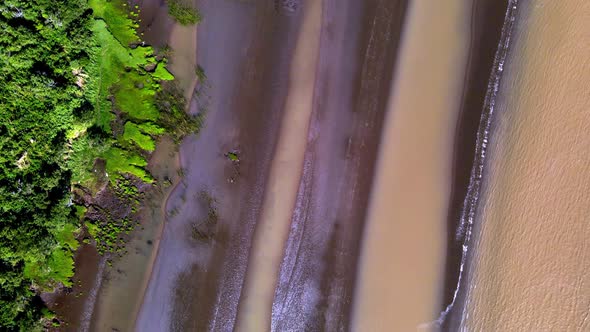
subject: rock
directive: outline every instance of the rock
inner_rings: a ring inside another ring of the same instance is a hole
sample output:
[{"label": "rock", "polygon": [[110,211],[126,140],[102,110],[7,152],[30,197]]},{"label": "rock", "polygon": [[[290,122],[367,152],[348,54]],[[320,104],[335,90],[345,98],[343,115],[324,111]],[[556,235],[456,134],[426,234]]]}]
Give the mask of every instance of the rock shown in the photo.
[{"label": "rock", "polygon": [[149,64],[148,64],[144,66],[144,70],[148,72],[154,72],[156,70],[157,64],[158,63],[151,63]]}]

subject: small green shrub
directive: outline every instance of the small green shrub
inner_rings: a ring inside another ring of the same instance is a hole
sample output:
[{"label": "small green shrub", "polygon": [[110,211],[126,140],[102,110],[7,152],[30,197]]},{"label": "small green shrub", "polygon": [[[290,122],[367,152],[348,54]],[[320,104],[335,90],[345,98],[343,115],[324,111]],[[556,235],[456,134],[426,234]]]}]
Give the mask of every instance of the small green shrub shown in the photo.
[{"label": "small green shrub", "polygon": [[163,85],[162,89],[156,93],[155,100],[156,106],[160,113],[159,123],[171,136],[177,142],[187,135],[198,132],[201,127],[202,123],[201,115],[193,116],[185,112],[186,101],[182,91],[177,85],[170,81],[168,84]]},{"label": "small green shrub", "polygon": [[200,23],[202,19],[200,12],[196,9],[182,2],[182,0],[167,0],[168,7],[168,11],[169,15],[182,25],[191,25]]}]

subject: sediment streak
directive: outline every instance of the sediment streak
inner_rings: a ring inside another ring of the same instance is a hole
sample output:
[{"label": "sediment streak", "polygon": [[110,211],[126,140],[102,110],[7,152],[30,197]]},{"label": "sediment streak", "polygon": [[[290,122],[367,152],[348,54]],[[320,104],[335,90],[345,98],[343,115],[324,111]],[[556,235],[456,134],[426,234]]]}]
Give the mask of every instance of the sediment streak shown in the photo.
[{"label": "sediment streak", "polygon": [[304,7],[304,17],[291,68],[288,93],[280,135],[273,159],[260,219],[257,223],[243,290],[240,300],[236,325],[236,331],[270,331],[271,311],[280,265],[289,231],[291,219],[302,172],[310,117],[312,113],[317,61],[319,46],[322,8],[320,0],[307,0]]}]

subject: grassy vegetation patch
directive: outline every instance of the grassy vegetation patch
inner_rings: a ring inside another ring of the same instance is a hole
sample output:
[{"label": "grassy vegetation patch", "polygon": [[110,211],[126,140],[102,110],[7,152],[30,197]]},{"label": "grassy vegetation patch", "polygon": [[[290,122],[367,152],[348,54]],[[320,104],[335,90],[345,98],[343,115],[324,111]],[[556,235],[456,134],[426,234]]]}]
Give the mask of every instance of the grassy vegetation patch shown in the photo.
[{"label": "grassy vegetation patch", "polygon": [[[129,101],[137,97],[141,100],[146,98],[146,94],[154,94],[155,87],[151,86],[152,91],[138,89],[134,89],[133,82],[136,81],[142,66],[146,65],[150,59],[145,56],[154,52],[151,48],[143,47],[139,47],[135,49],[130,49],[119,42],[111,33],[107,28],[106,22],[102,20],[95,20],[93,26],[93,30],[100,48],[96,50],[92,71],[95,75],[93,79],[95,91],[88,91],[95,95],[94,102],[96,113],[96,123],[107,132],[111,130],[110,125],[114,118],[112,111],[112,100],[110,97],[113,89],[116,85],[119,87],[118,91],[122,91],[118,96],[123,104],[120,108],[124,111],[128,109],[132,111],[136,108]],[[127,73],[126,69],[134,70],[134,73]]]},{"label": "grassy vegetation patch", "polygon": [[153,78],[163,81],[170,81],[174,79],[174,77],[164,66],[160,64],[156,68],[152,75]]},{"label": "grassy vegetation patch", "polygon": [[93,9],[95,17],[100,18],[107,22],[108,31],[113,34],[120,43],[126,46],[139,41],[139,39],[136,33],[137,23],[130,19],[130,16],[136,18],[139,11],[138,7],[128,8],[127,2],[112,0],[89,0],[88,2],[89,6]]},{"label": "grassy vegetation patch", "polygon": [[139,155],[130,151],[115,147],[112,147],[101,156],[106,160],[107,160],[106,169],[108,177],[112,180],[120,179],[122,174],[127,173],[131,174],[139,178],[145,182],[149,183],[153,182],[153,178],[148,174],[144,168],[147,164],[147,161]]},{"label": "grassy vegetation patch", "polygon": [[154,121],[158,120],[159,113],[154,104],[154,97],[156,92],[159,88],[159,84],[153,82],[151,78],[147,75],[141,76],[136,72],[131,73],[125,73],[114,88],[116,90],[114,95],[115,105],[117,109],[127,114],[130,118],[143,121],[144,120]]},{"label": "grassy vegetation patch", "polygon": [[155,143],[153,139],[148,135],[142,133],[139,126],[129,121],[125,124],[123,138],[128,141],[136,144],[142,149],[148,151],[153,151],[155,148]]},{"label": "grassy vegetation patch", "polygon": [[55,236],[57,240],[60,245],[73,251],[74,251],[78,248],[79,244],[75,237],[75,233],[79,232],[79,228],[73,224],[65,224],[60,226],[58,229],[54,231]]},{"label": "grassy vegetation patch", "polygon": [[140,130],[145,133],[153,135],[159,135],[165,133],[165,129],[152,122],[146,122],[137,125]]},{"label": "grassy vegetation patch", "polygon": [[57,286],[58,282],[67,287],[71,287],[72,285],[71,278],[74,274],[73,252],[64,248],[55,248],[46,260],[32,260],[25,262],[24,271],[24,276],[34,281],[39,286],[40,290],[51,291],[53,287]]},{"label": "grassy vegetation patch", "polygon": [[[147,163],[141,156],[131,150],[127,150],[130,141],[145,151],[153,151],[156,143],[149,135],[156,135],[164,133],[155,123],[159,118],[159,111],[155,105],[155,95],[160,89],[160,81],[175,79],[165,68],[165,61],[158,63],[152,48],[140,46],[131,49],[127,43],[134,43],[138,40],[135,30],[136,25],[127,13],[124,5],[119,1],[92,0],[90,4],[99,18],[94,20],[92,27],[97,43],[92,62],[88,70],[91,75],[86,90],[94,104],[94,117],[86,120],[71,136],[80,136],[72,142],[71,166],[73,170],[73,181],[91,189],[96,178],[96,170],[93,161],[97,158],[104,158],[109,179],[117,179],[121,173],[129,173],[151,183],[151,178],[143,168]],[[120,124],[122,131],[121,137],[117,139],[112,137],[113,126],[120,118],[131,120]],[[91,137],[86,132],[88,128],[98,128],[103,132]],[[150,67],[155,67],[152,73],[145,69]],[[143,121],[151,123],[144,126]]]},{"label": "grassy vegetation patch", "polygon": [[96,179],[96,176],[94,166],[94,160],[101,155],[102,155],[110,148],[111,142],[106,138],[92,137],[87,133],[74,140],[71,144],[71,151],[68,157],[68,165],[71,170],[72,168],[72,183],[81,185],[85,187],[91,188],[93,183]]}]

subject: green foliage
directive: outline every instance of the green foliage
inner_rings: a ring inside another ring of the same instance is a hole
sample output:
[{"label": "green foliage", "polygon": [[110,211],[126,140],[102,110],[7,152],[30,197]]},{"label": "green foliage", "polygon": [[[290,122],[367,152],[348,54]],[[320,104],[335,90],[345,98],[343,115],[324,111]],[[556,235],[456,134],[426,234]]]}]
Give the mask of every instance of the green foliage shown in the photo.
[{"label": "green foliage", "polygon": [[69,185],[71,176],[67,161],[67,135],[75,130],[74,119],[87,113],[91,108],[82,88],[86,75],[81,69],[89,65],[89,52],[94,46],[90,28],[91,17],[84,1],[76,0],[47,1],[9,0],[0,3],[0,114],[0,329],[32,331],[39,327],[41,315],[39,301],[34,301],[32,289],[44,289],[60,283],[69,284],[73,266],[72,251],[75,247],[75,239],[65,233],[74,229],[75,218],[70,203]]},{"label": "green foliage", "polygon": [[156,69],[152,75],[155,79],[162,81],[170,81],[174,79],[174,76],[162,65],[157,65]]},{"label": "green foliage", "polygon": [[95,223],[87,222],[85,224],[89,234],[94,238],[97,238],[99,233],[99,227]]},{"label": "green foliage", "polygon": [[[111,33],[108,29],[106,21],[100,20],[95,20],[91,28],[96,36],[97,44],[101,46],[95,52],[91,70],[93,74],[91,85],[91,90],[87,93],[94,96],[93,101],[96,113],[96,123],[106,132],[110,132],[110,123],[114,118],[112,111],[111,91],[114,86],[118,86],[119,93],[116,98],[122,98],[127,93],[131,92],[124,101],[128,103],[120,107],[124,109],[129,105],[128,101],[135,97],[135,90],[142,91],[139,89],[134,89],[132,74],[124,75],[126,72],[125,68],[132,68],[136,71],[147,63],[146,53],[152,52],[151,48],[146,49],[141,47],[132,50],[120,43]],[[124,80],[120,81],[123,76]]]},{"label": "green foliage", "polygon": [[200,115],[196,116],[192,116],[185,112],[185,108],[186,102],[182,91],[173,81],[168,84],[165,84],[161,90],[156,93],[155,100],[156,106],[160,113],[160,118],[159,123],[173,138],[177,142],[185,136],[194,133],[198,132],[202,124],[202,119]]},{"label": "green foliage", "polygon": [[182,25],[191,25],[201,23],[202,17],[198,10],[183,2],[183,0],[168,0],[167,2],[169,15]]},{"label": "green foliage", "polygon": [[153,123],[149,122],[145,122],[138,125],[137,125],[142,132],[153,135],[160,135],[164,133],[165,133],[165,129]]},{"label": "green foliage", "polygon": [[[160,82],[173,80],[173,76],[165,69],[166,60],[158,62],[151,47],[142,47],[136,33],[137,13],[128,11],[122,0],[7,0],[0,2],[0,120],[0,331],[33,331],[41,329],[42,317],[48,318],[36,293],[61,285],[70,286],[73,273],[73,253],[78,245],[75,235],[85,213],[84,207],[73,207],[71,200],[72,184],[95,190],[99,172],[110,180],[107,184],[116,187],[117,195],[128,197],[139,195],[128,185],[123,185],[128,173],[148,183],[154,181],[146,170],[145,151],[153,151],[155,137],[171,130],[176,140],[196,129],[199,120],[184,113],[184,100],[177,90],[163,89]],[[133,224],[128,218],[99,224],[85,222],[86,228],[104,250],[112,250],[122,243],[119,234],[131,232]],[[183,21],[197,22],[200,18],[197,12],[185,11]],[[136,210],[137,197],[130,201]]]},{"label": "green foliage", "polygon": [[119,1],[99,0],[89,0],[88,2],[89,6],[93,9],[95,17],[100,18],[107,22],[107,27],[109,32],[114,35],[117,40],[125,46],[140,41],[136,34],[137,23],[129,18],[129,14],[136,18],[138,14],[128,12],[127,3]]},{"label": "green foliage", "polygon": [[76,216],[78,219],[78,220],[82,221],[86,212],[87,212],[87,208],[83,206],[79,205],[77,205],[75,206],[76,212]]},{"label": "green foliage", "polygon": [[[94,106],[94,115],[84,122],[85,127],[78,129],[79,137],[71,143],[72,151],[69,161],[73,174],[73,182],[92,189],[97,174],[93,162],[99,157],[106,161],[107,174],[111,180],[119,178],[121,173],[129,173],[135,175],[148,182],[153,181],[143,168],[147,164],[143,158],[134,151],[133,144],[144,150],[151,151],[155,148],[155,143],[149,135],[160,135],[162,131],[152,128],[154,121],[158,121],[159,113],[154,104],[155,93],[160,89],[160,81],[174,78],[165,68],[163,63],[157,64],[152,47],[137,47],[133,49],[128,47],[128,43],[134,43],[138,40],[132,19],[126,15],[126,10],[120,1],[92,0],[90,4],[99,18],[92,23],[92,30],[96,39],[96,45],[88,71],[91,73],[86,89],[86,94]],[[113,126],[122,128],[117,139],[112,137]],[[155,72],[146,72],[145,67],[156,64]],[[93,135],[88,134],[86,128],[94,128]],[[146,124],[145,131],[143,121],[151,121]],[[125,122],[126,117],[131,120]]]},{"label": "green foliage", "polygon": [[206,81],[207,79],[207,77],[203,68],[199,65],[197,65],[197,67],[195,71],[195,73],[199,81],[200,82],[202,83]]},{"label": "green foliage", "polygon": [[110,148],[111,143],[108,139],[101,137],[93,137],[86,133],[71,143],[71,149],[67,160],[68,166],[72,171],[71,182],[90,188],[95,178],[95,174],[93,170],[94,160],[105,153]]},{"label": "green foliage", "polygon": [[43,261],[37,260],[33,257],[29,260],[25,262],[24,271],[24,277],[32,280],[41,287],[42,290],[51,291],[55,285],[54,283],[59,280],[65,287],[71,287],[72,285],[70,278],[74,275],[73,268],[74,265],[73,260],[72,251],[65,248],[56,248],[51,253],[48,259],[43,259]]},{"label": "green foliage", "polygon": [[59,228],[54,230],[53,232],[58,242],[62,247],[71,250],[69,251],[74,251],[79,247],[79,242],[75,239],[75,235],[79,230],[77,226],[73,224],[69,223],[67,224],[59,225]]},{"label": "green foliage", "polygon": [[124,139],[130,142],[134,142],[136,144],[142,149],[148,151],[153,151],[155,148],[155,143],[153,139],[148,135],[142,133],[139,126],[129,121],[125,124],[123,138]]},{"label": "green foliage", "polygon": [[125,73],[115,87],[115,104],[116,108],[126,113],[132,120],[145,121],[143,120],[156,121],[158,118],[159,112],[154,105],[154,95],[159,87],[159,83],[153,83],[152,79],[147,75],[142,76],[136,72],[131,73]]},{"label": "green foliage", "polygon": [[142,157],[130,151],[122,149],[116,147],[112,147],[103,154],[102,156],[107,162],[106,172],[111,180],[120,179],[122,173],[128,173],[136,176],[144,181],[149,183],[153,182],[153,178],[146,172],[144,168],[147,164],[147,161]]}]

